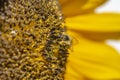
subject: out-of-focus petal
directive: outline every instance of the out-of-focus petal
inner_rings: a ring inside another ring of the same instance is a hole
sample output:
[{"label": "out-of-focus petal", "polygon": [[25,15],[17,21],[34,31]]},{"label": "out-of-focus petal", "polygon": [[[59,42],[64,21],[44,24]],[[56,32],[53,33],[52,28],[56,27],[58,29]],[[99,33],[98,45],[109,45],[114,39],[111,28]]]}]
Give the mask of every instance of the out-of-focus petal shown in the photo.
[{"label": "out-of-focus petal", "polygon": [[66,20],[66,24],[68,28],[69,29],[70,29],[77,32],[78,34],[82,34],[84,37],[94,40],[99,40],[114,39],[120,39],[120,14],[110,13],[112,14],[108,13],[110,14],[106,13],[103,13],[105,14],[92,14],[79,16],[68,18]]},{"label": "out-of-focus petal", "polygon": [[79,16],[68,18],[66,20],[66,26],[68,26],[68,29],[76,30],[80,31],[78,30],[82,31],[80,30],[84,31],[88,31],[103,32],[120,32],[120,14],[109,14],[105,13],[107,14],[92,14]]},{"label": "out-of-focus petal", "polygon": [[[70,32],[68,33],[72,36],[73,40],[73,45],[72,49],[74,50],[70,51],[70,53],[68,58],[68,62],[66,67],[66,69],[72,69],[72,71],[74,71],[77,77],[76,76],[74,80],[80,80],[78,76],[79,74],[81,77],[81,73],[83,77],[81,78],[86,78],[86,76],[88,80],[90,79],[91,80],[119,80],[120,78],[120,57],[118,53],[114,49],[107,45],[103,43],[94,42],[84,39],[74,32]],[[69,76],[66,71],[65,78],[69,77]],[[71,67],[69,68],[67,68],[67,67]],[[70,70],[65,70],[68,71]],[[85,80],[87,79],[82,79]],[[69,73],[70,75],[70,72]]]},{"label": "out-of-focus petal", "polygon": [[107,1],[108,0],[60,0],[60,2],[62,6],[62,10],[65,17],[68,17],[82,14],[86,13],[93,12],[95,8],[101,5]]},{"label": "out-of-focus petal", "polygon": [[67,3],[68,3],[69,0],[59,0],[60,4],[63,5]]},{"label": "out-of-focus petal", "polygon": [[88,2],[83,6],[82,6],[81,10],[81,14],[92,12],[95,10],[93,9],[95,9],[103,4],[109,0],[88,0]]},{"label": "out-of-focus petal", "polygon": [[68,17],[72,15],[78,14],[81,10],[81,6],[82,6],[86,3],[87,3],[88,0],[67,0],[63,1],[65,0],[60,0],[60,1],[62,8],[63,13],[65,17]]},{"label": "out-of-focus petal", "polygon": [[115,40],[120,39],[120,32],[100,32],[86,31],[80,31],[72,30],[75,31],[77,33],[82,35],[83,37],[84,35],[84,39],[85,38],[96,41],[104,41],[108,39],[110,39]]}]

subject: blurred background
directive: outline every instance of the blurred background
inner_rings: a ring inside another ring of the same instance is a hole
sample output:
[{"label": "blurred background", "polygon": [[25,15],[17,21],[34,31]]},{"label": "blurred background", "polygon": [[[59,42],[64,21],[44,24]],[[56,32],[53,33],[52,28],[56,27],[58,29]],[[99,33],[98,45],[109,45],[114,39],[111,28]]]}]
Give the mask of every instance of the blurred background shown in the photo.
[{"label": "blurred background", "polygon": [[[107,3],[100,7],[96,10],[97,13],[110,12],[115,12],[120,13],[120,0],[109,0]],[[120,40],[107,40],[106,43],[111,46],[115,48],[116,50],[120,52]]]},{"label": "blurred background", "polygon": [[100,7],[96,10],[98,13],[105,12],[119,12],[120,14],[120,0],[109,0],[107,3]]}]

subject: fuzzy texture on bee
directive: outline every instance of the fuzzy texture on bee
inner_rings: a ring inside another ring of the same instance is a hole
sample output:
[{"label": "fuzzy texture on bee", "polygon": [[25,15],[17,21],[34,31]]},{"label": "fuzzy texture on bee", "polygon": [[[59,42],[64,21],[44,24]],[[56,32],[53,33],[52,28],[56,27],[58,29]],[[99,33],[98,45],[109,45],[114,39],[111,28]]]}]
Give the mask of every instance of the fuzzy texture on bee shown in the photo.
[{"label": "fuzzy texture on bee", "polygon": [[65,69],[66,61],[67,63],[68,50],[70,46],[71,42],[66,32],[64,25],[64,21],[60,8],[58,1],[59,0],[0,0],[0,80],[64,80]]}]

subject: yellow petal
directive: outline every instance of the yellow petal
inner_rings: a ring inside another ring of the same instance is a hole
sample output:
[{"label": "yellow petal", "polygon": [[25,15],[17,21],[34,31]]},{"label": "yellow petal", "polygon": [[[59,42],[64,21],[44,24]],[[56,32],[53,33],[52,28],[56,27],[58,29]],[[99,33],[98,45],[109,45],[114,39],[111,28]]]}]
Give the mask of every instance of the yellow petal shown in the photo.
[{"label": "yellow petal", "polygon": [[67,4],[69,0],[59,0],[59,1],[61,5],[61,6],[66,4],[66,2]]},{"label": "yellow petal", "polygon": [[108,1],[109,0],[88,0],[88,1],[83,7],[82,5],[81,12],[82,13],[87,13],[92,11],[99,6]]},{"label": "yellow petal", "polygon": [[[68,75],[74,73],[78,75],[75,76],[81,75],[79,76],[83,76],[83,78],[87,77],[87,79],[82,79],[85,80],[89,79],[92,80],[119,80],[120,78],[120,57],[118,53],[112,48],[103,43],[94,42],[84,39],[75,33],[71,32],[69,34],[73,37],[74,41],[73,39],[73,51],[70,51],[70,53],[68,59],[67,65],[66,67],[67,70],[66,71],[70,71],[69,70],[70,69],[75,72],[69,72],[69,74],[66,73],[68,72],[66,72],[65,77],[66,78],[70,76]],[[73,80],[81,80],[78,78],[80,77],[75,77],[75,79],[73,77]],[[71,67],[69,68],[67,68],[67,67]]]},{"label": "yellow petal", "polygon": [[120,39],[120,32],[100,32],[86,31],[78,31],[72,30],[74,31],[79,34],[80,34],[86,38],[91,39],[89,40],[99,41],[103,41],[109,39],[114,39],[112,40],[116,39]]},{"label": "yellow petal", "polygon": [[88,31],[103,32],[120,32],[120,14],[109,14],[105,13],[107,14],[92,14],[79,16],[68,18],[66,20],[66,25],[68,28],[69,29],[81,31]]},{"label": "yellow petal", "polygon": [[82,6],[89,0],[67,0],[63,1],[65,0],[60,0],[61,6],[62,4],[62,8],[63,14],[66,16],[64,17],[70,16],[76,14],[78,14],[81,10],[81,6]]},{"label": "yellow petal", "polygon": [[60,0],[61,6],[62,4],[62,9],[63,13],[65,16],[66,17],[73,16],[86,13],[91,12],[97,7],[101,5],[107,1],[108,0]]},{"label": "yellow petal", "polygon": [[[80,80],[84,80],[84,77],[81,75],[77,73],[70,68],[70,66],[67,66],[66,72],[65,75],[65,80],[75,80],[79,79]],[[67,75],[66,76],[66,74],[67,74]]]}]

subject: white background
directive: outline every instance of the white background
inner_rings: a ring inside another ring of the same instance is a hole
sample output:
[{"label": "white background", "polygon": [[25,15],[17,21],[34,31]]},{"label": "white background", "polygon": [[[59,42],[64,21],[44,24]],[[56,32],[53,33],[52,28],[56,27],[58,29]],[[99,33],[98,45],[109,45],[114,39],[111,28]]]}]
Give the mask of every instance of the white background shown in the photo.
[{"label": "white background", "polygon": [[102,12],[119,12],[120,14],[120,0],[108,0],[108,2],[104,4],[104,5],[99,7],[96,11],[101,13]]},{"label": "white background", "polygon": [[[120,13],[120,0],[110,0],[102,6],[99,7],[99,8],[95,11],[99,13],[106,12],[115,12]],[[120,52],[120,40],[107,40],[107,42],[106,40],[107,44],[113,47],[118,51]]]}]

